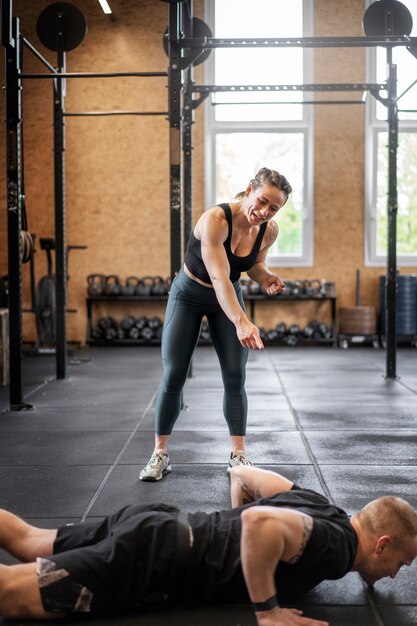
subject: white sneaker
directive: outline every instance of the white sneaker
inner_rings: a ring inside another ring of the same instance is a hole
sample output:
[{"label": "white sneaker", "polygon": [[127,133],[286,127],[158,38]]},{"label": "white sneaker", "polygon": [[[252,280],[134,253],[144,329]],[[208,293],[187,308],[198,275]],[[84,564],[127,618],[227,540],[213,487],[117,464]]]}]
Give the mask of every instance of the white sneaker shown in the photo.
[{"label": "white sneaker", "polygon": [[250,460],[246,455],[245,451],[239,450],[238,450],[235,456],[232,451],[229,461],[229,467],[232,467],[240,465],[247,466],[253,466],[253,464]]},{"label": "white sneaker", "polygon": [[145,481],[152,481],[150,482],[161,480],[165,474],[172,471],[168,454],[166,450],[160,449],[154,452],[151,457],[145,468],[141,470],[139,475],[139,479]]}]

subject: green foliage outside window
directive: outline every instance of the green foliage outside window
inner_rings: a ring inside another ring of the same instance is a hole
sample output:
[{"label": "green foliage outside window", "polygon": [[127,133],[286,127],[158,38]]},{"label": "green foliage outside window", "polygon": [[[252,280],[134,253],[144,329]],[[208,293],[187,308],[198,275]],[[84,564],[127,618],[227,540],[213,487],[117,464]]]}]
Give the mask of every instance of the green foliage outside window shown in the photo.
[{"label": "green foliage outside window", "polygon": [[[397,168],[398,209],[397,220],[397,255],[417,255],[417,132],[400,132],[399,137]],[[377,255],[387,255],[388,222],[387,215],[388,165],[388,154],[387,145],[388,137],[386,132],[379,132],[378,137],[377,195]]]}]

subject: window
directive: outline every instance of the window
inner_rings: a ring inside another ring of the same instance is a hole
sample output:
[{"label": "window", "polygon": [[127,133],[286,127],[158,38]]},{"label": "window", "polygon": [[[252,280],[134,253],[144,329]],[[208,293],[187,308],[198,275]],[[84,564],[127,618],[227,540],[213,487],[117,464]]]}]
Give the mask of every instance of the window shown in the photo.
[{"label": "window", "polygon": [[[397,260],[399,265],[417,265],[417,81],[417,59],[404,47],[395,47],[393,51],[393,61],[397,66],[397,80],[399,134],[397,161],[397,182],[398,202],[397,225]],[[387,254],[387,230],[388,226],[387,209],[388,177],[388,138],[387,107],[368,95],[367,110],[366,162],[366,245],[365,262],[369,265],[385,265]],[[385,47],[367,50],[367,71],[370,82],[385,82],[387,57]],[[401,0],[409,9],[413,15],[414,25],[412,36],[417,36],[417,19],[414,0]]]},{"label": "window", "polygon": [[[207,84],[234,86],[233,91],[214,92],[206,102],[206,148],[207,180],[206,203],[208,207],[220,202],[230,200],[243,189],[260,167],[265,166],[278,170],[287,177],[293,188],[289,201],[276,217],[280,227],[280,235],[274,247],[269,252],[268,263],[273,266],[311,266],[313,260],[312,203],[312,107],[302,105],[303,91],[273,91],[273,85],[294,85],[312,82],[310,69],[311,49],[295,48],[228,48],[214,49],[205,65]],[[215,0],[206,3],[206,19],[216,38],[250,38],[297,37],[309,34],[311,3],[300,0],[256,0],[256,11],[252,0]],[[238,86],[253,86],[252,90],[241,90]]]}]

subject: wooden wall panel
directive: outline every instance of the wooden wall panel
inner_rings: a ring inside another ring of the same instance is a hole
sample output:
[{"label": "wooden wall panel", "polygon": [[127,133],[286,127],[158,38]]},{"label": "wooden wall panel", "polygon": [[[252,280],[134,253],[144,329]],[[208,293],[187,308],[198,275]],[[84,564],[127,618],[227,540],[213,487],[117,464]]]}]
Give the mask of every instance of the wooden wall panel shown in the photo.
[{"label": "wooden wall panel", "polygon": [[[67,118],[66,185],[67,219],[67,243],[88,245],[88,251],[71,253],[68,305],[78,309],[78,314],[68,316],[68,339],[84,341],[86,324],[85,309],[86,275],[95,272],[116,273],[123,277],[130,274],[168,274],[170,267],[169,240],[169,178],[168,123],[163,117]],[[338,306],[353,306],[355,299],[355,270],[361,269],[363,304],[378,304],[378,278],[386,269],[364,267],[364,108],[360,106],[321,106],[314,109],[314,266],[309,268],[276,268],[284,278],[324,278],[337,282]],[[67,56],[67,71],[166,71],[167,59],[162,47],[162,37],[168,22],[168,4],[155,0],[119,0],[115,3],[116,21],[112,22],[103,14],[97,2],[71,1],[83,11],[88,23],[88,32],[84,42]],[[26,81],[24,87],[26,193],[30,228],[38,237],[53,236],[53,180],[52,101],[51,84],[46,81]],[[66,111],[131,110],[167,110],[166,78],[68,79]],[[361,22],[365,7],[364,0],[314,0],[314,36],[362,35]],[[352,82],[365,80],[365,50],[346,48],[314,51],[314,82]],[[257,306],[257,321],[268,328],[280,321],[304,323],[311,318],[329,321],[328,307],[324,304],[318,312],[315,305],[282,305]],[[204,209],[204,105],[197,109],[194,130],[194,194],[193,217],[194,223]],[[44,48],[37,38],[35,27],[37,16],[51,2],[43,0],[14,0],[14,13],[20,17],[22,33],[54,64],[55,54]],[[0,145],[0,274],[7,273],[4,144]],[[43,66],[25,50],[25,71],[43,71]],[[30,340],[34,335],[33,315],[24,316],[24,337]],[[36,258],[37,281],[45,272],[46,262],[38,247]],[[24,267],[24,300],[29,305],[29,269]],[[100,314],[123,315],[123,309],[100,307]],[[194,15],[203,17],[203,0],[194,3]],[[204,82],[204,66],[196,68],[196,82]],[[360,98],[359,94],[342,94],[343,98]],[[336,99],[341,94],[325,94]],[[403,267],[402,272],[417,270]]]}]

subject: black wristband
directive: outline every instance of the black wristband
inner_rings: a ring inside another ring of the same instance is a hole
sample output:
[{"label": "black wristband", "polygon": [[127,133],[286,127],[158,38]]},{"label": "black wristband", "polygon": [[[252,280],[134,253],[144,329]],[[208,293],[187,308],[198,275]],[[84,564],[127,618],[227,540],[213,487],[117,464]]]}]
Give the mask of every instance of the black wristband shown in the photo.
[{"label": "black wristband", "polygon": [[276,594],[265,601],[264,602],[260,602],[252,603],[253,608],[255,612],[267,611],[272,609],[278,605]]}]

